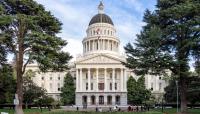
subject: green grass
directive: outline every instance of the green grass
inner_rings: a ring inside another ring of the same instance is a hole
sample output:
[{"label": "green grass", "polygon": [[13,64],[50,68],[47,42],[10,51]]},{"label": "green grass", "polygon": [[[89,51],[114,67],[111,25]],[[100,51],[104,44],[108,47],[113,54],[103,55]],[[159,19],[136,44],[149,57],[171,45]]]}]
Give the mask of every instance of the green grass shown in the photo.
[{"label": "green grass", "polygon": [[[43,112],[41,113],[42,112],[38,109],[25,109],[24,112],[25,114],[163,114],[161,109],[154,109],[150,111],[146,112],[70,112],[59,109],[58,110],[48,111],[48,109],[43,109]],[[189,109],[188,112],[188,114],[200,114],[200,109]],[[176,114],[176,109],[164,109],[164,113],[165,112],[168,114]],[[12,109],[0,109],[0,112],[8,112],[10,114],[14,114],[14,110]]]},{"label": "green grass", "polygon": [[[41,113],[40,109],[24,109],[23,112],[24,110],[24,114],[41,114]],[[14,114],[14,109],[0,109],[0,112],[6,112],[10,114]],[[48,111],[48,109],[44,109],[41,111],[46,112]]]},{"label": "green grass", "polygon": [[[176,114],[176,108],[171,108],[169,109],[164,109],[163,112],[166,112],[168,114]],[[200,114],[200,109],[188,109],[188,114]],[[162,112],[162,109],[154,109],[154,111],[161,112]]]},{"label": "green grass", "polygon": [[47,112],[42,113],[45,114],[161,114],[163,113],[155,111],[143,112],[69,112],[61,110],[53,110],[55,111]]}]

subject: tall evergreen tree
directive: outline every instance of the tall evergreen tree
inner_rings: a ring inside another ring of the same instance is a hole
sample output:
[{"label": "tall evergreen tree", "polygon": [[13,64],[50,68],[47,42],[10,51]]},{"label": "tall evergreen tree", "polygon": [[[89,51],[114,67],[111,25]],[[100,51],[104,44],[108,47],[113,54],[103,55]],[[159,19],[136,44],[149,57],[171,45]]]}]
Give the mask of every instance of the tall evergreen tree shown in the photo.
[{"label": "tall evergreen tree", "polygon": [[64,79],[64,84],[62,88],[61,89],[61,100],[64,105],[74,104],[75,102],[75,90],[74,79],[71,75],[70,73],[67,73]]},{"label": "tall evergreen tree", "polygon": [[32,0],[0,0],[0,14],[1,12],[0,21],[0,39],[4,39],[4,42],[0,45],[4,47],[3,48],[8,50],[8,53],[14,54],[14,59],[15,67],[17,78],[17,92],[19,101],[19,105],[17,105],[16,110],[16,114],[23,114],[22,106],[23,96],[22,91],[23,79],[22,77],[25,71],[27,64],[31,62],[37,62],[40,70],[44,72],[48,70],[59,70],[59,71],[67,69],[67,64],[71,57],[68,53],[62,51],[62,49],[67,43],[55,34],[60,32],[62,23],[48,11],[45,10],[43,6]]},{"label": "tall evergreen tree", "polygon": [[137,81],[131,76],[130,76],[127,82],[127,87],[128,95],[127,93],[128,99],[128,103],[131,104],[141,104],[150,99],[151,94],[150,90],[146,89],[145,85],[145,81],[144,76],[141,76]]},{"label": "tall evergreen tree", "polygon": [[187,111],[187,99],[186,93],[187,89],[186,84],[186,77],[188,76],[190,68],[189,63],[192,58],[196,63],[196,71],[199,67],[200,43],[200,0],[158,0],[156,7],[157,8],[154,12],[146,11],[144,15],[144,20],[147,24],[143,28],[141,32],[137,37],[136,41],[134,44],[134,46],[130,43],[126,45],[125,50],[128,56],[126,66],[134,70],[136,74],[149,74],[168,75],[169,71],[176,77],[179,82],[180,89],[181,107],[181,112]]}]

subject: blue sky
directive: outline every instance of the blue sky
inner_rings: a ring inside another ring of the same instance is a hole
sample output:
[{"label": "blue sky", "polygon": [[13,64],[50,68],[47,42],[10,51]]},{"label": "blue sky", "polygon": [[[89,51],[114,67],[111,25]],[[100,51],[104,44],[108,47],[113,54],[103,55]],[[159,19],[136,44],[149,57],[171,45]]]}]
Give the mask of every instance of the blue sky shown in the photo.
[{"label": "blue sky", "polygon": [[[97,7],[99,3],[100,0],[36,0],[38,3],[43,4],[45,8],[49,11],[63,23],[63,29],[59,35],[60,36],[64,39],[67,40],[68,44],[64,49],[64,50],[69,52],[75,59],[76,55],[83,53],[82,52],[82,40],[86,35],[86,30],[88,26],[90,20],[94,15],[98,13]],[[142,27],[142,26],[146,24],[142,22],[143,14],[144,12],[147,8],[151,10],[151,11],[155,9],[156,0],[103,0],[103,1],[105,8],[105,13],[111,17],[117,30],[117,34],[119,38],[121,41],[121,45],[120,49],[122,54],[123,52],[123,46],[124,46],[129,42],[133,42],[136,37],[135,35],[139,33]]]}]

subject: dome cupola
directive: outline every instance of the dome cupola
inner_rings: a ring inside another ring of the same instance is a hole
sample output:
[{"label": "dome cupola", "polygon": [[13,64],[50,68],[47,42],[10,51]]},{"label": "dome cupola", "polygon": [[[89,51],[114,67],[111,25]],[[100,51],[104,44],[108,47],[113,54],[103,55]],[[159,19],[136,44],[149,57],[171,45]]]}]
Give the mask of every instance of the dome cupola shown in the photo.
[{"label": "dome cupola", "polygon": [[90,22],[89,21],[89,26],[96,23],[107,23],[113,25],[114,25],[112,20],[111,19],[108,15],[104,14],[104,6],[102,2],[103,1],[101,1],[98,7],[98,14],[97,14],[93,17],[92,18]]},{"label": "dome cupola", "polygon": [[102,0],[98,6],[98,14],[97,14],[94,16],[92,18],[89,23],[89,25],[86,31],[87,35],[83,40],[82,42],[83,44],[83,54],[85,55],[101,53],[118,54],[119,50],[119,46],[120,42],[116,35],[116,30],[113,23],[112,19],[107,15],[104,12],[104,6],[102,2]]}]

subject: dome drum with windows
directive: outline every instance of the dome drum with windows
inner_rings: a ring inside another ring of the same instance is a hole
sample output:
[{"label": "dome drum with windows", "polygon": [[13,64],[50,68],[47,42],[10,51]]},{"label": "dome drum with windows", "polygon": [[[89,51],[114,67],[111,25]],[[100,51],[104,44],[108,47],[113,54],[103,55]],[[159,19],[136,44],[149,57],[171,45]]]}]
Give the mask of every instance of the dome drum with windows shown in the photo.
[{"label": "dome drum with windows", "polygon": [[104,6],[101,1],[98,7],[98,14],[97,14],[94,16],[92,18],[89,23],[89,26],[86,32],[87,32],[87,36],[83,39],[82,44],[83,42],[83,50],[84,54],[105,53],[119,54],[119,46],[120,42],[118,38],[116,36],[116,30],[114,27],[113,21],[112,20],[109,16],[105,14],[103,10],[104,10]]}]

